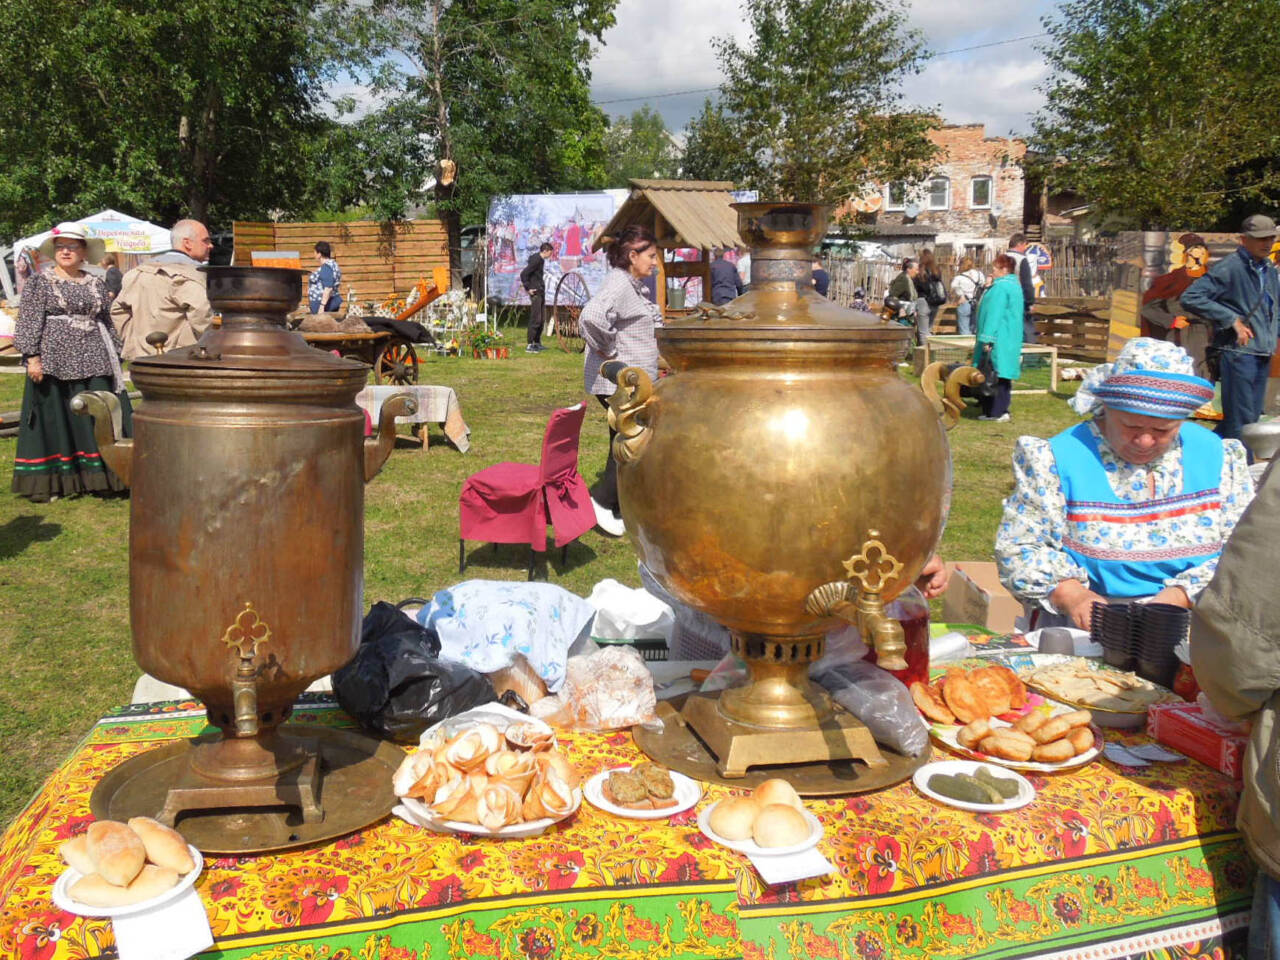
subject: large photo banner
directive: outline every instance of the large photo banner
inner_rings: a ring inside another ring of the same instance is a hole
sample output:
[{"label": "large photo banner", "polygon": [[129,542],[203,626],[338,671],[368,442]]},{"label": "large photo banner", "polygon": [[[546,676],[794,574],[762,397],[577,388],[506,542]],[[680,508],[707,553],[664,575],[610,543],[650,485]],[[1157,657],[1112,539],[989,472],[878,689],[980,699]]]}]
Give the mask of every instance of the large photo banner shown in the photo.
[{"label": "large photo banner", "polygon": [[520,272],[544,242],[552,243],[553,253],[543,269],[548,302],[551,306],[561,276],[576,271],[593,295],[608,271],[604,251],[592,252],[591,246],[629,193],[625,188],[568,194],[517,195],[493,198],[490,205],[486,233],[488,261],[488,296],[509,304],[529,304],[529,299],[519,280]]}]

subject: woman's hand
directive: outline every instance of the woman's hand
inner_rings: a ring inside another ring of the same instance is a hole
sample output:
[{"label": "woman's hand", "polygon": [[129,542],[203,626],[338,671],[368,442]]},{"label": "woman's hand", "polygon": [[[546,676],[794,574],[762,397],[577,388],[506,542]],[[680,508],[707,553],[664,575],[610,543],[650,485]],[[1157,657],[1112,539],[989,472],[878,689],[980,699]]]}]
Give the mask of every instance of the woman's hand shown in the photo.
[{"label": "woman's hand", "polygon": [[947,589],[951,574],[939,555],[935,552],[925,565],[914,584],[924,595],[926,599],[932,599],[942,595]]},{"label": "woman's hand", "polygon": [[26,369],[28,377],[35,383],[40,383],[44,375],[41,360],[39,356],[33,356],[27,359]]},{"label": "woman's hand", "polygon": [[1076,627],[1083,630],[1089,630],[1092,613],[1092,606],[1094,602],[1106,603],[1106,599],[1086,587],[1079,580],[1069,579],[1059,584],[1049,596],[1049,600],[1058,611],[1069,617]]},{"label": "woman's hand", "polygon": [[1151,598],[1151,602],[1169,604],[1190,610],[1192,604],[1188,595],[1181,586],[1174,585],[1165,587]]}]

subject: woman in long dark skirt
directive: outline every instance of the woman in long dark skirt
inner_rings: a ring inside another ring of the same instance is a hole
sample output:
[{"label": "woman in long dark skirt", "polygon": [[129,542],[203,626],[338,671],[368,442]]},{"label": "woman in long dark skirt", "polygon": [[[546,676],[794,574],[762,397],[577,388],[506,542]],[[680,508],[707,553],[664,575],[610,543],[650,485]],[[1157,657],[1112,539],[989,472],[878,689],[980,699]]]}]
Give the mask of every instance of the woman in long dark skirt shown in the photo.
[{"label": "woman in long dark skirt", "polygon": [[131,411],[118,358],[122,344],[109,317],[110,298],[102,281],[80,269],[87,258],[101,259],[103,241],[88,238],[82,225],[64,222],[54,229],[40,251],[54,260],[54,269],[32,276],[24,287],[14,339],[15,347],[22,353],[27,372],[12,485],[13,492],[39,503],[61,496],[123,490],[125,485],[103,464],[94,436],[92,418],[71,413],[70,400],[85,390],[103,390],[117,394],[121,404],[123,436],[131,435]]}]

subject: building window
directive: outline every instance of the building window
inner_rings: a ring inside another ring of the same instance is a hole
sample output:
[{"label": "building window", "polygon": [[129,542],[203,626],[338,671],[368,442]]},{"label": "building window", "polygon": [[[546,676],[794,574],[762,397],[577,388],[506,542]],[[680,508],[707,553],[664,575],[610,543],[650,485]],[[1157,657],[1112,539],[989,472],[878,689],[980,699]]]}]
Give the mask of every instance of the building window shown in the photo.
[{"label": "building window", "polygon": [[950,185],[949,179],[941,176],[930,180],[927,185],[928,193],[928,210],[948,210],[950,205],[949,189]]},{"label": "building window", "polygon": [[888,183],[887,194],[886,210],[893,211],[900,211],[904,209],[906,201],[906,184],[902,181]]},{"label": "building window", "polygon": [[988,176],[974,177],[971,182],[970,205],[972,209],[989,209],[992,205],[992,178]]}]

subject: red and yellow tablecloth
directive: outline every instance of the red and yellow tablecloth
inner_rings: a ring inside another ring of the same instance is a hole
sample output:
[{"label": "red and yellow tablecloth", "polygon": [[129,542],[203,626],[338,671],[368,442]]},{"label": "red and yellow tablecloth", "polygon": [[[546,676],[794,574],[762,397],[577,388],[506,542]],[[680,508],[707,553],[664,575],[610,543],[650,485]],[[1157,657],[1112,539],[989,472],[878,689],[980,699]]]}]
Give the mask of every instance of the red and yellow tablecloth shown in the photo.
[{"label": "red and yellow tablecloth", "polygon": [[[1228,780],[1190,760],[1132,771],[1103,761],[1054,777],[1032,776],[1038,798],[1027,808],[1004,814],[977,815],[937,806],[905,784],[871,795],[809,802],[827,830],[819,849],[839,870],[839,875],[768,889],[744,857],[711,844],[697,829],[695,809],[663,821],[618,820],[585,804],[573,818],[534,839],[507,841],[436,835],[391,819],[322,847],[271,856],[211,859],[196,885],[208,910],[216,946],[204,956],[243,960],[461,960],[465,958],[756,958],[1117,957],[1222,957],[1247,915],[1254,870],[1233,827],[1236,797]],[[0,840],[0,956],[36,960],[115,956],[110,921],[81,919],[54,908],[48,893],[61,868],[57,846],[89,823],[88,797],[101,776],[118,763],[161,742],[204,731],[204,711],[191,702],[129,709],[100,722]],[[562,741],[585,775],[638,758],[630,734],[562,734]],[[291,722],[346,725],[347,719],[330,700],[307,698]],[[707,803],[730,792],[713,785]]]}]

